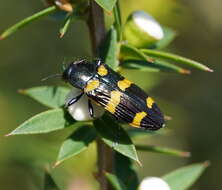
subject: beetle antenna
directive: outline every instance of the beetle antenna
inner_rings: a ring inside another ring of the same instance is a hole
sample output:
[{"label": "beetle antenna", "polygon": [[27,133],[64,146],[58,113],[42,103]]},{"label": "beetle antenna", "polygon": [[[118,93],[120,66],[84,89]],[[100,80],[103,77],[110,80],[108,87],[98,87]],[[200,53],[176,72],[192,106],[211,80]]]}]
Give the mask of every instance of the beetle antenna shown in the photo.
[{"label": "beetle antenna", "polygon": [[58,73],[56,74],[54,74],[49,76],[42,79],[40,80],[43,81],[48,80],[48,79],[57,77],[61,77],[63,75]]}]

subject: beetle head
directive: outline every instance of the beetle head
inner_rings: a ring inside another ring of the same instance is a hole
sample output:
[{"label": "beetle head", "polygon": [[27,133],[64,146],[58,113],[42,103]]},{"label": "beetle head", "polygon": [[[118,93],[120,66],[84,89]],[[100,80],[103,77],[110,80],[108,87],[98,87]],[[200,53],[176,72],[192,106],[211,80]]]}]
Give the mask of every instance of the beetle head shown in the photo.
[{"label": "beetle head", "polygon": [[90,62],[85,60],[80,60],[82,61],[76,61],[72,63],[67,67],[63,73],[62,77],[63,79],[64,80],[68,82],[72,85],[77,88],[82,89],[85,87],[87,82],[95,75],[96,71],[96,65],[94,62]]}]

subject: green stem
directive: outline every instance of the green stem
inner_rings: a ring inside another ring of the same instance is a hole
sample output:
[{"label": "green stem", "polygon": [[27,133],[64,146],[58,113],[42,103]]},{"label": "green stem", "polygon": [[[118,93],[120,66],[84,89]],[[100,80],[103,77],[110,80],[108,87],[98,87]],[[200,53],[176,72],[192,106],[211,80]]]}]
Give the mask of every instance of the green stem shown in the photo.
[{"label": "green stem", "polygon": [[8,37],[14,33],[18,30],[22,28],[33,21],[34,21],[44,16],[54,12],[57,9],[56,6],[51,6],[33,15],[22,20],[9,28],[3,32],[0,36],[0,38],[1,40],[6,38],[7,37]]}]

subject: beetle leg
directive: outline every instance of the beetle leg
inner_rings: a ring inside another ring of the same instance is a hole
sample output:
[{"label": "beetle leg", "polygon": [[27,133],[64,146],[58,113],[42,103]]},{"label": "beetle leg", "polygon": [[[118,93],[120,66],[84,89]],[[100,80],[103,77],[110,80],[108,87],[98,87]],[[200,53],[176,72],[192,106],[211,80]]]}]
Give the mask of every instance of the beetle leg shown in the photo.
[{"label": "beetle leg", "polygon": [[82,92],[81,94],[73,98],[67,103],[66,104],[65,106],[66,108],[72,105],[78,101],[82,96],[84,93]]},{"label": "beetle leg", "polygon": [[94,110],[90,99],[88,99],[88,107],[89,113],[92,118],[94,117]]}]

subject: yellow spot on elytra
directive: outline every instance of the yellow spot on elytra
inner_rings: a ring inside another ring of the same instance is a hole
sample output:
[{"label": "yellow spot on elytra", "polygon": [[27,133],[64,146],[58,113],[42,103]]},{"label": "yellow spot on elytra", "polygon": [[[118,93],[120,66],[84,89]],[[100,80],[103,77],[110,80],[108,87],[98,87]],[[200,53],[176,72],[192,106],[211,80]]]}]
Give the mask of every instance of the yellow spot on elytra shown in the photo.
[{"label": "yellow spot on elytra", "polygon": [[134,118],[132,123],[129,123],[130,125],[136,127],[140,127],[142,119],[147,116],[147,113],[143,112],[139,112],[138,114],[137,112]]},{"label": "yellow spot on elytra", "polygon": [[130,87],[132,83],[132,82],[126,79],[124,79],[120,81],[119,80],[117,84],[119,88],[123,91],[125,91],[125,89]]},{"label": "yellow spot on elytra", "polygon": [[122,93],[118,91],[111,91],[111,97],[108,103],[105,108],[106,110],[113,114],[115,113],[115,110],[118,105],[120,102],[120,100]]},{"label": "yellow spot on elytra", "polygon": [[98,73],[100,76],[104,76],[108,74],[108,70],[106,69],[104,65],[102,65],[98,67]]},{"label": "yellow spot on elytra", "polygon": [[90,80],[87,84],[85,88],[84,87],[84,92],[88,92],[93,90],[97,88],[98,87],[100,83],[99,84],[99,80]]},{"label": "yellow spot on elytra", "polygon": [[154,100],[150,97],[149,97],[146,99],[147,107],[151,109],[154,102]]}]

